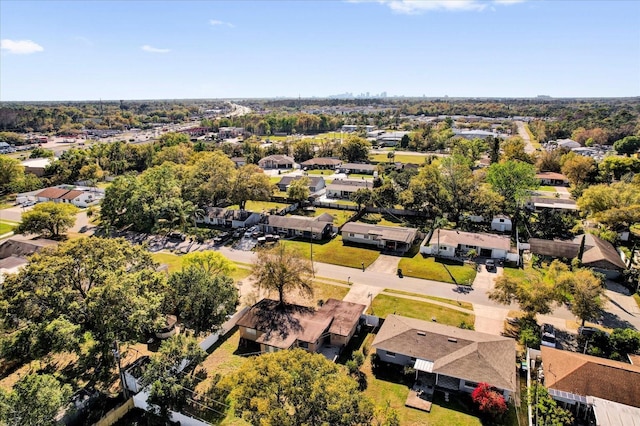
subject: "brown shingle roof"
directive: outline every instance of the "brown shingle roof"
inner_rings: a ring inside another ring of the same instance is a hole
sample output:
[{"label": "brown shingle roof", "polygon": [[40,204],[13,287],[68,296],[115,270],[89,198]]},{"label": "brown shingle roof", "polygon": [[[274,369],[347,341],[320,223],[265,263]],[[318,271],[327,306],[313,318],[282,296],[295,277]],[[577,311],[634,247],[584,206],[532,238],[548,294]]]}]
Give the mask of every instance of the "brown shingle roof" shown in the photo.
[{"label": "brown shingle roof", "polygon": [[418,359],[422,359],[433,362],[433,372],[475,382],[486,382],[493,386],[512,391],[516,390],[516,372],[515,368],[516,350],[515,341],[512,339],[415,319],[389,314],[372,344],[374,348],[397,353]]},{"label": "brown shingle roof", "polygon": [[329,299],[318,311],[312,308],[296,305],[290,305],[280,306],[278,301],[269,299],[263,299],[251,308],[238,320],[237,325],[258,330],[263,333],[255,342],[284,349],[290,348],[297,341],[312,343],[316,342],[327,330],[331,333],[346,336],[357,323],[360,315],[365,308],[364,305],[340,301],[335,299]]},{"label": "brown shingle roof", "polygon": [[259,160],[259,163],[267,162],[269,161],[279,165],[291,164],[295,164],[295,160],[291,157],[283,155],[270,155]]},{"label": "brown shingle roof", "polygon": [[75,190],[70,190],[63,195],[58,198],[62,199],[67,200],[72,200],[83,194],[83,191]]},{"label": "brown shingle roof", "polygon": [[564,175],[560,173],[554,172],[550,172],[546,171],[548,172],[541,172],[536,174],[536,178],[538,179],[542,179],[559,180],[568,181],[568,178]]},{"label": "brown shingle roof", "polygon": [[320,157],[316,158],[313,158],[305,161],[300,164],[305,167],[310,166],[338,166],[342,164],[342,160],[336,158],[324,157]]},{"label": "brown shingle roof", "polygon": [[0,258],[6,258],[12,256],[25,257],[40,251],[46,247],[58,245],[57,241],[45,239],[32,239],[22,236],[15,236],[4,241],[0,245]]},{"label": "brown shingle roof", "polygon": [[530,251],[535,254],[560,258],[566,258],[570,259],[578,256],[582,239],[585,238],[585,247],[582,260],[583,265],[607,269],[626,269],[626,266],[615,248],[608,242],[603,240],[592,234],[581,234],[570,240],[546,240],[533,238],[529,240],[530,247]]},{"label": "brown shingle roof", "polygon": [[356,191],[361,188],[373,188],[373,183],[369,181],[365,180],[349,180],[345,179],[343,180],[335,180],[331,183],[327,185],[327,190]]},{"label": "brown shingle roof", "polygon": [[340,166],[341,169],[356,170],[374,171],[377,170],[377,166],[372,164],[362,163],[345,163]]},{"label": "brown shingle roof", "polygon": [[574,352],[559,350],[553,348],[542,346],[541,353],[546,388],[554,389],[583,396],[592,396],[640,408],[640,367],[625,363]]},{"label": "brown shingle roof", "polygon": [[68,192],[69,192],[69,190],[60,188],[51,187],[43,190],[36,194],[37,197],[47,198],[52,199],[58,199]]}]

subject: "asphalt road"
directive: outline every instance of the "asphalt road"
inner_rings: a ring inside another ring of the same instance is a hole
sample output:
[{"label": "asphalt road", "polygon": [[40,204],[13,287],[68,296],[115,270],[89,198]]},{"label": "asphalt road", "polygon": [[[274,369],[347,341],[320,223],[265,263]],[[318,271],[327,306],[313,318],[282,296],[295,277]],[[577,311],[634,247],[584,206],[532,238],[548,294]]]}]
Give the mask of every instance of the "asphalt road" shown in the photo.
[{"label": "asphalt road", "polygon": [[521,121],[515,121],[516,126],[517,124],[518,132],[519,136],[524,140],[525,144],[525,152],[528,154],[535,152],[535,149],[531,142],[531,140],[528,133],[525,128],[525,123]]}]

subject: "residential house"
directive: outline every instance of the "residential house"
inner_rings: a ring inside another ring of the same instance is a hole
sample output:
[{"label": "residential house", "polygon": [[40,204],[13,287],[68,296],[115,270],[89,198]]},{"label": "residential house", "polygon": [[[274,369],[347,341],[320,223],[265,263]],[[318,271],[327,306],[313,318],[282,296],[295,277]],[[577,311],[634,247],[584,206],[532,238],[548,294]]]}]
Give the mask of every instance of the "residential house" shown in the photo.
[{"label": "residential house", "polygon": [[571,405],[588,404],[587,397],[594,397],[633,407],[640,407],[640,366],[570,351],[559,350],[551,347],[542,346],[540,350],[544,377],[544,384],[553,398],[564,405]]},{"label": "residential house", "polygon": [[327,169],[334,170],[339,167],[343,164],[342,160],[337,158],[325,157],[317,157],[305,161],[301,163],[301,167],[309,169]]},{"label": "residential house", "polygon": [[236,210],[217,207],[208,207],[206,214],[201,220],[197,220],[197,222],[204,223],[209,225],[236,228],[249,227],[256,224],[261,220],[262,216],[261,214],[244,210]]},{"label": "residential house", "polygon": [[384,226],[354,222],[348,222],[342,227],[341,231],[343,242],[350,242],[370,245],[385,250],[397,251],[403,253],[409,250],[418,236],[418,230],[413,228]]},{"label": "residential house", "polygon": [[559,186],[568,186],[569,182],[568,178],[564,175],[560,173],[554,172],[550,172],[541,172],[536,174],[536,178],[539,181],[540,185]]},{"label": "residential house", "polygon": [[581,144],[573,140],[569,139],[560,139],[555,141],[556,145],[560,148],[564,148],[570,150],[581,147]]},{"label": "residential house", "polygon": [[362,179],[361,180],[353,179],[337,179],[326,186],[326,197],[329,198],[347,199],[359,189],[373,189],[373,182]]},{"label": "residential house", "polygon": [[261,225],[263,232],[273,234],[278,234],[287,237],[299,237],[304,239],[323,240],[329,238],[333,231],[333,216],[326,214],[315,217],[300,216],[296,215],[288,216],[270,215],[266,217]]},{"label": "residential house", "polygon": [[515,365],[516,357],[516,344],[514,339],[472,331],[446,325],[391,314],[385,319],[372,344],[380,360],[388,363],[415,368],[417,379],[445,391],[460,391],[470,393],[482,382],[486,383],[500,391],[506,400],[517,389],[517,382]]},{"label": "residential house", "polygon": [[260,168],[267,169],[290,169],[295,166],[295,162],[293,158],[285,155],[270,155],[259,160],[258,164]]},{"label": "residential house", "polygon": [[502,232],[512,232],[512,222],[510,218],[504,215],[498,215],[494,216],[491,222],[491,230]]},{"label": "residential house", "polygon": [[335,299],[328,299],[319,309],[297,305],[288,304],[283,306],[277,300],[263,299],[248,310],[237,322],[239,329],[241,340],[259,343],[261,352],[271,352],[298,347],[302,348],[310,352],[321,352],[326,355],[325,347],[333,347],[332,356],[333,361],[340,349],[347,345],[357,330],[360,317],[366,308],[364,305]]},{"label": "residential house", "polygon": [[533,196],[525,203],[527,208],[532,211],[540,211],[544,209],[564,210],[568,210],[575,211],[579,209],[575,201],[570,199],[554,197],[547,197]]},{"label": "residential house", "polygon": [[52,247],[58,245],[57,241],[46,239],[33,239],[23,236],[14,236],[3,241],[0,245],[0,285],[4,282],[5,277],[10,274],[17,273],[22,267],[28,263],[28,257],[35,253],[39,252],[46,247]]},{"label": "residential house", "polygon": [[231,157],[231,162],[232,160],[237,168],[238,168],[243,166],[247,164],[246,159],[245,157]]},{"label": "residential house", "polygon": [[[309,182],[308,187],[311,194],[313,194],[325,189],[325,181],[323,177],[319,176],[306,176]],[[279,190],[283,192],[287,191],[288,187],[290,186],[293,181],[298,180],[303,178],[303,176],[283,176],[277,184]]]},{"label": "residential house", "polygon": [[373,175],[377,170],[377,166],[375,165],[363,163],[345,163],[340,166],[339,169],[340,172],[349,174],[353,173],[362,174],[369,174]]},{"label": "residential house", "polygon": [[640,426],[640,408],[614,402],[606,399],[590,396],[586,398],[590,410],[589,415],[589,424],[596,426],[617,426],[621,425],[628,426]]},{"label": "residential house", "polygon": [[448,257],[465,257],[470,250],[475,250],[477,254],[482,257],[502,259],[517,260],[516,252],[509,257],[511,244],[508,236],[484,233],[474,233],[455,230],[437,229],[431,232],[425,239],[421,245],[420,252],[424,254]]},{"label": "residential house", "polygon": [[580,251],[580,247],[584,237],[584,249],[581,260],[583,265],[603,274],[609,279],[616,279],[627,268],[619,253],[612,244],[592,234],[588,233],[579,235],[570,240],[548,240],[533,238],[529,239],[530,251],[538,256],[543,256],[556,259],[569,259],[578,258]]}]

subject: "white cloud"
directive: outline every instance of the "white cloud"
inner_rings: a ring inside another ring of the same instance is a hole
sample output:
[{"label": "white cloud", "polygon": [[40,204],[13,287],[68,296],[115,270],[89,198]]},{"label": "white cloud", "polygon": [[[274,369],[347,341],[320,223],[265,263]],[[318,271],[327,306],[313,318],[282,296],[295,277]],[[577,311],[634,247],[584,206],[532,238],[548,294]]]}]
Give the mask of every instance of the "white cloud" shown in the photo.
[{"label": "white cloud", "polygon": [[166,53],[170,52],[170,49],[168,49],[156,48],[149,45],[144,45],[140,48],[144,51],[152,53]]},{"label": "white cloud", "polygon": [[30,40],[18,40],[2,39],[0,42],[0,50],[5,51],[11,54],[30,54],[44,51],[44,48],[38,44]]},{"label": "white cloud", "polygon": [[219,20],[212,19],[208,22],[213,26],[226,26],[230,28],[235,28],[235,25],[229,22],[227,22]]},{"label": "white cloud", "polygon": [[522,2],[526,0],[495,0],[491,1],[483,0],[349,0],[347,1],[357,3],[366,2],[370,2],[374,1],[387,6],[393,11],[397,13],[408,14],[417,14],[430,11],[480,11],[484,10],[492,3],[499,5],[508,5]]}]

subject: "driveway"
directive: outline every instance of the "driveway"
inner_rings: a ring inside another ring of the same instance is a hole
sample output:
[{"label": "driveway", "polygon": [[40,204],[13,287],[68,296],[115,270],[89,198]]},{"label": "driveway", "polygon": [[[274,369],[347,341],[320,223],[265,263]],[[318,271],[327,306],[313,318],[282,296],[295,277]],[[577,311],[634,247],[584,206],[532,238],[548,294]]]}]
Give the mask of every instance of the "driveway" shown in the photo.
[{"label": "driveway", "polygon": [[367,269],[367,271],[380,273],[387,274],[396,274],[399,262],[402,257],[381,254]]},{"label": "driveway", "polygon": [[346,296],[342,299],[345,301],[355,303],[359,303],[369,307],[371,302],[383,289],[382,287],[372,286],[354,282]]},{"label": "driveway", "polygon": [[489,291],[493,289],[495,283],[495,279],[500,276],[504,274],[504,268],[500,267],[496,267],[496,270],[492,272],[487,271],[485,265],[480,264],[478,267],[478,271],[473,283],[473,287],[480,290],[485,291]]},{"label": "driveway", "polygon": [[16,222],[21,222],[21,218],[23,213],[33,208],[33,206],[24,207],[20,206],[15,206],[0,210],[0,220],[6,220]]},{"label": "driveway", "polygon": [[508,316],[509,308],[482,305],[480,304],[474,304],[475,321],[474,326],[475,331],[495,335],[501,335],[504,330],[504,321]]}]

